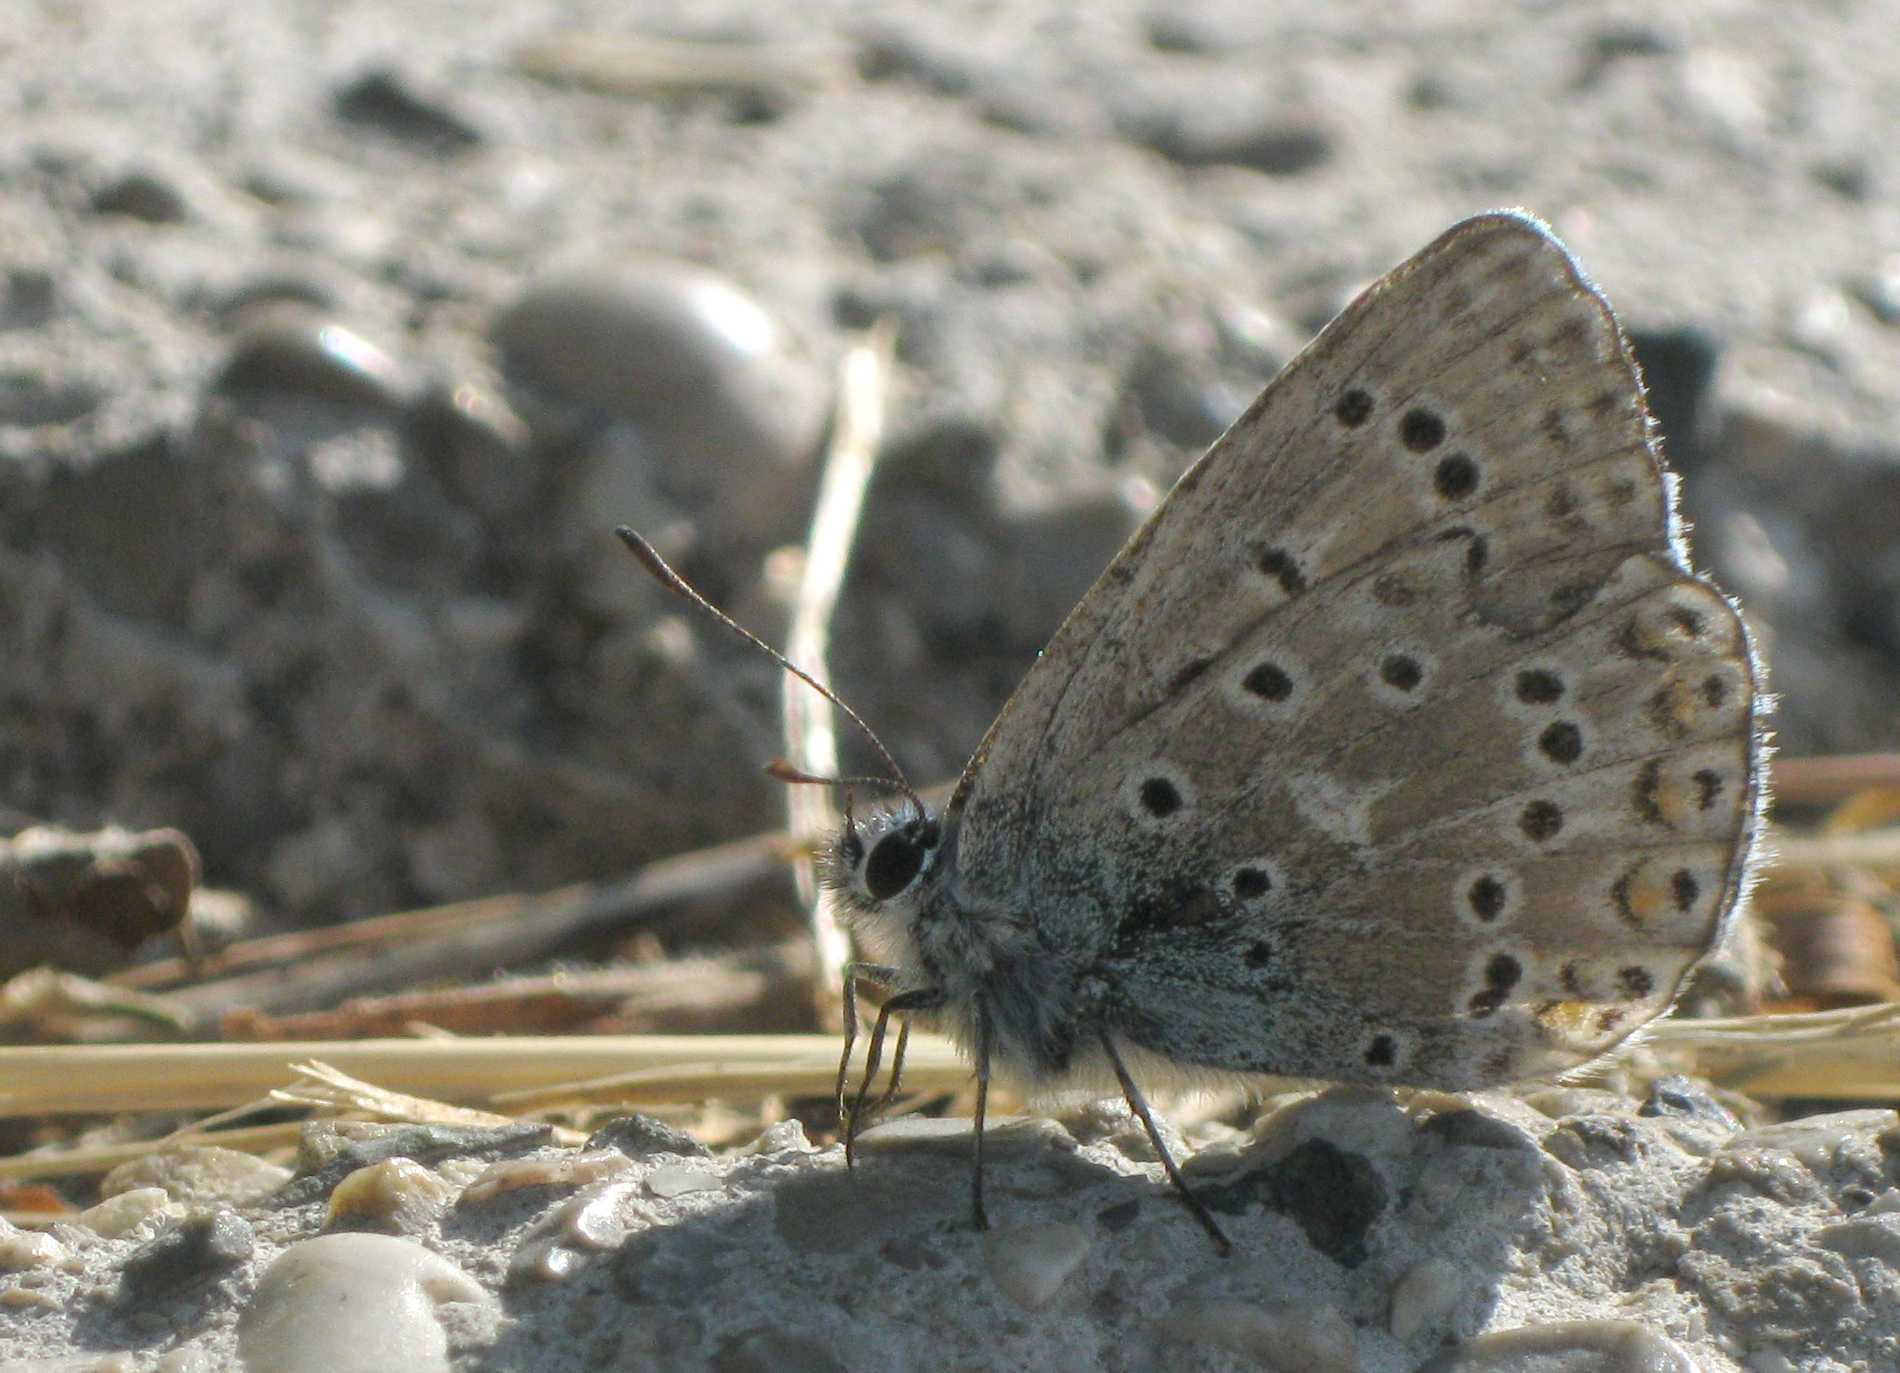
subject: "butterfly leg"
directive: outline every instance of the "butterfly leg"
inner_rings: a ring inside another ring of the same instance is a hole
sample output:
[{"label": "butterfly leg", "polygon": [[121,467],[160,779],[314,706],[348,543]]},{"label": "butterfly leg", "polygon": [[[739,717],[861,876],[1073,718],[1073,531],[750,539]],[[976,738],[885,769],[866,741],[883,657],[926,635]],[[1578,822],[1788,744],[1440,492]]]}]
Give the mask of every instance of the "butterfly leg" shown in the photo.
[{"label": "butterfly leg", "polygon": [[976,1096],[974,1110],[973,1224],[978,1231],[988,1231],[989,1225],[984,1204],[984,1157],[985,1121],[990,1074],[992,1028],[989,1015],[980,1001],[975,1009]]},{"label": "butterfly leg", "polygon": [[[851,1057],[858,1031],[857,990],[860,982],[870,982],[888,985],[900,976],[900,970],[889,966],[860,962],[850,962],[843,969],[842,1001],[843,1013],[843,1046],[835,1093],[837,1113],[841,1127],[849,1121],[846,1094]],[[847,1158],[850,1152],[847,1140]]]},{"label": "butterfly leg", "polygon": [[[939,1009],[943,1003],[943,993],[937,988],[923,988],[898,993],[888,998],[879,1011],[869,1039],[864,1074],[844,1125],[847,1167],[855,1165],[855,1138],[868,1118],[867,1102],[882,1056],[884,1042],[892,1016]],[[848,1070],[848,1056],[840,1071]],[[900,1030],[900,1045],[907,1037]]]},{"label": "butterfly leg", "polygon": [[1148,1106],[1109,1036],[1105,1032],[1101,1037],[1101,1043],[1115,1071],[1126,1100],[1141,1122],[1170,1180],[1188,1208],[1213,1241],[1223,1258],[1231,1253],[1230,1242],[1203,1202],[1189,1186],[1163,1140]]},{"label": "butterfly leg", "polygon": [[873,1116],[881,1115],[899,1093],[912,1021],[907,1017],[900,1023],[896,1044],[893,1051],[891,1071],[885,1090],[870,1108]]}]

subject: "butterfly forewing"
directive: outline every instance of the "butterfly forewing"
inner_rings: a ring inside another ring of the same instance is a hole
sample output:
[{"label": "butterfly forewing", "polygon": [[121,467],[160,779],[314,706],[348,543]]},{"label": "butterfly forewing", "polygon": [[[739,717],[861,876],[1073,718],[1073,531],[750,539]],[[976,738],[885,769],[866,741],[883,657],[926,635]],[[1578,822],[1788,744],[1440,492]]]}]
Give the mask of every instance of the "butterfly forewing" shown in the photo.
[{"label": "butterfly forewing", "polygon": [[1284,372],[1172,493],[1066,622],[986,738],[952,805],[959,903],[1032,921],[1069,982],[1094,988],[1101,1024],[1152,1054],[1187,1065],[1466,1087],[1568,1068],[1597,1055],[1667,1007],[1687,971],[1717,940],[1745,872],[1758,802],[1758,681],[1743,626],[1726,599],[1691,573],[1627,348],[1607,307],[1554,238],[1529,218],[1497,213],[1465,222],[1368,290]]}]

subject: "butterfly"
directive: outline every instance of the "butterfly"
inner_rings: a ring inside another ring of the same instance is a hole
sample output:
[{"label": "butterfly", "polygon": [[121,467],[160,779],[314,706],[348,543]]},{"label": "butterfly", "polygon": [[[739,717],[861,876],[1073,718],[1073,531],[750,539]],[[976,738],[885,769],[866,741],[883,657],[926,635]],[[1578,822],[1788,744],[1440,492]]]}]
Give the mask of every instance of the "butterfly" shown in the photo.
[{"label": "butterfly", "polygon": [[[1467,1090],[1562,1073],[1596,1059],[1669,1008],[1690,971],[1720,940],[1745,890],[1764,798],[1761,670],[1737,607],[1694,571],[1634,359],[1608,304],[1545,224],[1509,210],[1466,219],[1361,293],[1184,474],[1066,619],[983,738],[939,814],[895,775],[899,801],[846,819],[822,866],[850,927],[875,961],[851,966],[839,1095],[849,1157],[891,1020],[900,1017],[889,1100],[912,1016],[932,1019],[966,1050],[976,1074],[973,1220],[983,1228],[983,1122],[993,1070],[1040,1090],[1079,1084],[1121,1091],[1189,1208],[1223,1252],[1229,1240],[1181,1175],[1138,1084],[1232,1073]],[[844,1107],[860,980],[892,989],[876,1016],[856,1105]]]}]

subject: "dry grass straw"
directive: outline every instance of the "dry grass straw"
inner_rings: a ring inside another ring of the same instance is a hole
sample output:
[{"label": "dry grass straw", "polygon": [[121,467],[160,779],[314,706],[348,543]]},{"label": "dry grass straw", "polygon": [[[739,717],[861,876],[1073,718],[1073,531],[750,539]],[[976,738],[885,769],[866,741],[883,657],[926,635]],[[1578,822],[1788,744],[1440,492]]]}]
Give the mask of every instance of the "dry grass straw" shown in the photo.
[{"label": "dry grass straw", "polygon": [[[839,599],[881,440],[895,348],[895,328],[881,319],[864,342],[853,347],[843,361],[838,408],[805,553],[788,642],[789,658],[827,686],[831,621]],[[839,926],[831,896],[816,882],[810,845],[836,832],[841,819],[830,787],[793,784],[787,787],[788,823],[793,837],[805,840],[794,871],[800,899],[807,909],[817,962],[814,987],[821,1013],[836,1017],[844,966],[851,956],[850,938]],[[783,688],[783,721],[789,762],[812,776],[836,776],[840,771],[832,706],[805,683],[786,673]]]}]

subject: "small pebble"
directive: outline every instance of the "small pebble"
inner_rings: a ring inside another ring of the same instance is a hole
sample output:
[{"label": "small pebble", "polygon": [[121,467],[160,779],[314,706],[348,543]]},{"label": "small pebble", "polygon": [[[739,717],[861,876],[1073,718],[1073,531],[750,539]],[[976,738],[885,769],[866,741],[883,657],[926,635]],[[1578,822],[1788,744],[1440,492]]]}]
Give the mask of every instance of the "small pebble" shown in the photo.
[{"label": "small pebble", "polygon": [[236,396],[277,395],[299,396],[376,413],[390,413],[402,406],[410,388],[402,368],[390,354],[342,324],[315,319],[275,318],[248,329],[234,342],[212,385],[215,390]]},{"label": "small pebble", "polygon": [[1533,1151],[1538,1147],[1536,1139],[1518,1124],[1496,1117],[1478,1109],[1464,1109],[1436,1113],[1421,1126],[1422,1135],[1451,1147]]},{"label": "small pebble", "polygon": [[667,1199],[696,1192],[722,1189],[723,1184],[717,1176],[705,1169],[679,1166],[660,1166],[649,1171],[643,1180],[645,1188],[655,1197]]},{"label": "small pebble", "polygon": [[564,1202],[536,1221],[527,1231],[509,1262],[509,1281],[561,1281],[579,1270],[594,1254],[619,1247],[636,1222],[651,1224],[657,1220],[634,1196],[633,1182],[615,1182],[593,1187]]},{"label": "small pebble", "polygon": [[1413,1264],[1394,1284],[1391,1292],[1388,1328],[1395,1338],[1408,1345],[1426,1339],[1436,1341],[1450,1332],[1453,1319],[1465,1292],[1465,1280],[1461,1269],[1447,1260],[1434,1257]]},{"label": "small pebble", "polygon": [[126,1259],[122,1271],[121,1303],[129,1305],[158,1301],[186,1288],[213,1279],[251,1258],[255,1242],[251,1225],[230,1208],[219,1207],[209,1213],[193,1216],[144,1244]]},{"label": "small pebble", "polygon": [[47,1233],[21,1229],[0,1217],[0,1272],[16,1273],[53,1267],[67,1258],[68,1250],[58,1239]]},{"label": "small pebble", "polygon": [[1881,1131],[1880,1144],[1886,1148],[1889,1138],[1900,1139],[1900,1123],[1896,1123],[1896,1113],[1888,1109],[1859,1109],[1760,1126],[1738,1133],[1731,1142],[1731,1150],[1780,1150],[1788,1152],[1810,1169],[1821,1170],[1833,1166],[1843,1146],[1852,1146],[1871,1132]]},{"label": "small pebble", "polygon": [[37,329],[50,322],[60,307],[59,279],[56,273],[44,266],[17,264],[6,269],[0,283],[0,326],[9,329]]},{"label": "small pebble", "polygon": [[476,125],[453,107],[450,93],[422,92],[409,73],[384,69],[365,72],[341,88],[335,98],[336,111],[345,121],[370,126],[384,133],[448,154],[479,145],[484,140]]},{"label": "small pebble", "polygon": [[1698,1365],[1678,1344],[1634,1322],[1613,1320],[1586,1320],[1525,1327],[1480,1335],[1422,1364],[1417,1373],[1519,1373],[1526,1369],[1558,1368],[1564,1373],[1699,1373]]},{"label": "small pebble", "polygon": [[771,1124],[753,1140],[731,1152],[733,1157],[749,1157],[791,1152],[805,1154],[816,1152],[817,1148],[806,1135],[801,1122],[794,1118]]},{"label": "small pebble", "polygon": [[176,1208],[168,1193],[160,1187],[137,1187],[110,1197],[82,1211],[76,1219],[78,1223],[104,1238],[114,1238],[125,1234],[156,1214]]},{"label": "small pebble", "polygon": [[[899,1153],[919,1151],[967,1157],[974,1147],[975,1131],[969,1118],[909,1116],[881,1123],[859,1135],[856,1146],[861,1153]],[[1074,1138],[1059,1122],[1045,1117],[1020,1116],[988,1121],[985,1137],[986,1157],[1030,1157],[1052,1148],[1072,1153],[1076,1146]]]},{"label": "small pebble", "polygon": [[614,1149],[631,1158],[643,1158],[654,1154],[669,1153],[685,1157],[710,1157],[709,1149],[691,1135],[649,1115],[636,1113],[607,1121],[596,1129],[586,1141],[583,1152]]},{"label": "small pebble", "polygon": [[1175,162],[1190,166],[1230,165],[1244,167],[1277,177],[1290,176],[1324,165],[1336,156],[1335,136],[1311,117],[1274,106],[1251,106],[1219,101],[1169,110],[1133,131],[1137,140]]},{"label": "small pebble", "polygon": [[[597,538],[603,511],[653,512],[668,503],[693,511],[713,542],[774,543],[792,532],[791,516],[808,502],[807,464],[821,420],[820,401],[828,390],[787,352],[778,327],[759,304],[726,280],[687,263],[650,261],[563,273],[531,285],[497,317],[491,329],[509,379],[524,386],[523,401],[537,394],[595,417],[621,421],[583,448],[560,517],[583,538]],[[627,569],[608,559],[592,559],[609,585],[582,588],[595,603],[623,613]],[[558,428],[572,428],[573,420],[557,413]],[[612,432],[630,426],[631,437]]]},{"label": "small pebble", "polygon": [[110,1170],[100,1182],[100,1196],[109,1198],[131,1190],[152,1187],[160,1188],[174,1201],[186,1204],[225,1202],[238,1205],[260,1201],[270,1196],[292,1178],[290,1170],[246,1152],[215,1146],[187,1146],[162,1150],[129,1161]]},{"label": "small pebble", "polygon": [[991,1277],[1007,1296],[1025,1311],[1039,1311],[1049,1303],[1088,1254],[1089,1241],[1085,1232],[1072,1224],[1048,1224],[989,1231],[984,1237],[984,1251]]},{"label": "small pebble", "polygon": [[437,1173],[410,1159],[396,1158],[369,1165],[346,1175],[335,1187],[326,1204],[325,1227],[370,1229],[393,1233],[414,1233],[422,1229],[451,1202],[455,1189]]},{"label": "small pebble", "polygon": [[152,1373],[218,1373],[220,1365],[205,1350],[188,1347],[168,1351],[159,1357],[152,1366]]},{"label": "small pebble", "polygon": [[458,1205],[478,1205],[488,1203],[504,1193],[530,1187],[582,1187],[631,1172],[634,1165],[627,1155],[615,1149],[591,1149],[560,1154],[545,1154],[523,1159],[506,1160],[493,1164],[462,1192]]},{"label": "small pebble", "polygon": [[136,171],[121,176],[103,185],[92,195],[91,206],[95,213],[127,217],[155,224],[179,223],[189,217],[185,199],[173,185],[153,173]]},{"label": "small pebble", "polygon": [[497,1126],[395,1125],[374,1122],[318,1121],[306,1125],[300,1135],[298,1175],[279,1200],[288,1205],[326,1197],[340,1179],[356,1169],[387,1158],[402,1157],[424,1162],[519,1155],[547,1144],[551,1133],[548,1126],[530,1124]]},{"label": "small pebble", "polygon": [[[747,411],[756,367],[779,348],[779,331],[762,307],[727,281],[688,263],[651,261],[558,275],[532,284],[493,322],[492,334],[512,375],[606,413],[667,428],[695,422],[696,412],[707,406],[736,407],[735,421],[769,431],[769,416]],[[780,461],[782,452],[762,455]]]},{"label": "small pebble", "polygon": [[1638,1113],[1642,1117],[1662,1117],[1690,1120],[1716,1128],[1732,1131],[1740,1127],[1737,1117],[1711,1095],[1707,1086],[1678,1074],[1657,1080],[1650,1086],[1648,1096]]},{"label": "small pebble", "polygon": [[1888,1214],[1864,1215],[1818,1227],[1809,1233],[1807,1242],[1833,1251],[1849,1259],[1875,1259],[1889,1269],[1900,1269],[1900,1215]]},{"label": "small pebble", "polygon": [[1192,1343],[1206,1343],[1250,1357],[1276,1373],[1353,1373],[1358,1368],[1353,1331],[1343,1315],[1328,1306],[1301,1311],[1273,1311],[1238,1299],[1187,1303],[1164,1319],[1163,1329],[1177,1339]]},{"label": "small pebble", "polygon": [[303,1241],[287,1248],[266,1270],[239,1321],[238,1348],[245,1373],[439,1373],[449,1369],[447,1336],[435,1308],[446,1302],[487,1302],[485,1290],[458,1268],[411,1240],[372,1234],[335,1234]]}]

